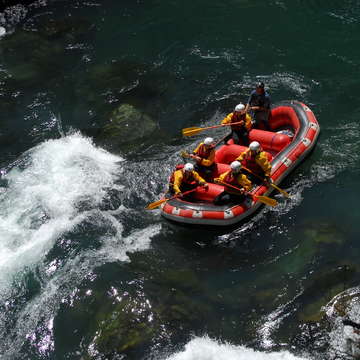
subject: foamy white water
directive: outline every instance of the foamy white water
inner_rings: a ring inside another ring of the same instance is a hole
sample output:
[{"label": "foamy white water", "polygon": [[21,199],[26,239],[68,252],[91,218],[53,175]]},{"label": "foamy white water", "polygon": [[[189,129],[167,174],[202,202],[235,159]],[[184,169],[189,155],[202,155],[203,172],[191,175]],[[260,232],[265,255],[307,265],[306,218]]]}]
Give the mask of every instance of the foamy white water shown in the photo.
[{"label": "foamy white water", "polygon": [[[152,237],[161,231],[160,225],[152,225],[144,229],[136,230],[127,236],[123,236],[123,226],[118,216],[129,211],[123,204],[116,210],[101,210],[100,206],[109,195],[109,190],[122,193],[123,187],[119,183],[119,176],[122,172],[123,159],[95,146],[90,139],[77,133],[59,139],[47,141],[28,151],[3,178],[8,182],[8,186],[0,194],[0,295],[5,301],[11,292],[14,279],[21,277],[24,272],[36,267],[41,288],[38,294],[29,300],[16,316],[16,320],[11,333],[0,325],[0,335],[3,339],[2,353],[14,358],[25,339],[36,344],[40,353],[45,354],[53,348],[53,317],[61,303],[70,296],[74,288],[95,268],[109,261],[127,261],[129,252],[147,249],[150,245]],[[62,261],[45,261],[47,255],[62,235],[67,234],[86,221],[101,229],[105,228],[110,230],[103,235],[99,234],[100,247],[96,249],[86,247],[76,254],[70,254]],[[44,329],[39,333],[38,324]],[[41,342],[41,350],[38,346]]]},{"label": "foamy white water", "polygon": [[185,349],[168,357],[166,360],[305,360],[305,358],[295,356],[286,351],[278,352],[262,352],[253,350],[244,346],[238,346],[213,340],[207,337],[198,337],[193,339],[185,345]]}]

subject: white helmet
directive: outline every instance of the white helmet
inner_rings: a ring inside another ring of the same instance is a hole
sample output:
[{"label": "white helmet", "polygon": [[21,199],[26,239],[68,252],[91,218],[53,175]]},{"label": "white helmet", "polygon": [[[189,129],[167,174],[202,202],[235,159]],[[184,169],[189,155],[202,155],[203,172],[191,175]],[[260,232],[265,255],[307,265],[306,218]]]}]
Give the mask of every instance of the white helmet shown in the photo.
[{"label": "white helmet", "polygon": [[237,105],[236,106],[234,110],[236,112],[240,112],[244,110],[245,109],[245,105],[241,103],[240,103]]},{"label": "white helmet", "polygon": [[260,150],[260,146],[259,142],[255,141],[254,141],[250,143],[249,147],[251,151],[256,151],[256,152]]},{"label": "white helmet", "polygon": [[231,170],[234,172],[238,172],[241,170],[241,166],[242,167],[240,162],[238,161],[233,161],[230,165]]},{"label": "white helmet", "polygon": [[214,139],[212,137],[208,137],[204,139],[204,144],[207,146],[209,146],[213,144],[214,143]]},{"label": "white helmet", "polygon": [[189,171],[189,172],[194,170],[194,167],[192,163],[186,163],[184,167],[184,171]]}]

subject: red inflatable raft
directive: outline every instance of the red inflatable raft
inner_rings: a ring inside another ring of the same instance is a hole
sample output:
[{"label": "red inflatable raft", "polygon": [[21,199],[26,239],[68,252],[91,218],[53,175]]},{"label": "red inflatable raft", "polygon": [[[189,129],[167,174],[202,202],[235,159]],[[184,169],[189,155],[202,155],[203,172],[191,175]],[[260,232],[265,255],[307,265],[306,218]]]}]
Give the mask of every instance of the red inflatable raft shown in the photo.
[{"label": "red inflatable raft", "polygon": [[[320,131],[319,125],[312,111],[303,103],[296,101],[284,101],[273,106],[270,126],[273,131],[268,131],[256,129],[251,130],[249,135],[250,141],[258,141],[266,152],[272,165],[271,177],[274,184],[278,184],[301,162],[314,146]],[[205,225],[217,225],[224,226],[233,224],[245,218],[253,213],[263,204],[248,197],[242,204],[218,206],[213,204],[213,199],[224,190],[223,186],[209,182],[208,191],[199,186],[193,194],[193,203],[177,198],[164,203],[161,209],[162,216],[176,222]],[[231,139],[228,144],[222,146],[217,150],[215,159],[216,165],[213,175],[215,177],[229,169],[229,164],[237,158],[246,148],[242,146],[233,144]],[[261,185],[252,189],[251,194],[258,195],[269,195],[274,188]]]}]

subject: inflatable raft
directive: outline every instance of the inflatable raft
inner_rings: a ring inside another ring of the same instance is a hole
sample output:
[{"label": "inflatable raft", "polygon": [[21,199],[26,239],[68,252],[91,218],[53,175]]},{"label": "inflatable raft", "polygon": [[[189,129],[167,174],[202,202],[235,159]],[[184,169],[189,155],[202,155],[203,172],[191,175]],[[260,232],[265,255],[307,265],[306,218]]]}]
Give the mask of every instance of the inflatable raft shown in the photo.
[{"label": "inflatable raft", "polygon": [[[298,101],[291,100],[278,103],[271,110],[272,115],[269,124],[272,131],[256,129],[251,130],[249,134],[250,141],[258,141],[266,153],[272,165],[271,177],[274,184],[279,184],[310,152],[316,143],[320,130],[319,125],[312,111],[304,104]],[[219,206],[213,204],[213,199],[224,190],[223,186],[209,182],[209,188],[198,187],[194,193],[192,202],[187,201],[177,198],[165,202],[161,209],[161,215],[172,221],[191,224],[227,226],[239,222],[253,213],[263,204],[249,196],[243,203]],[[229,164],[237,158],[246,148],[235,144],[230,140],[227,144],[220,147],[216,152],[215,160],[216,164],[213,173],[214,177],[230,169]],[[261,185],[253,188],[250,194],[267,196],[273,191],[273,187],[268,187]]]}]

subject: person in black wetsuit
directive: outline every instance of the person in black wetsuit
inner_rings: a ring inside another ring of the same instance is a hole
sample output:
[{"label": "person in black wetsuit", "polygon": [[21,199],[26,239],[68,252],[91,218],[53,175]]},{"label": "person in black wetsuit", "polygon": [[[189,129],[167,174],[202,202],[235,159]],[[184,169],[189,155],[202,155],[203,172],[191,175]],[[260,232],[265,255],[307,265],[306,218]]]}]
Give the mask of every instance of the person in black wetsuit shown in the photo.
[{"label": "person in black wetsuit", "polygon": [[271,102],[269,94],[265,90],[265,86],[263,82],[259,82],[256,86],[256,89],[251,92],[248,102],[245,109],[245,112],[250,112],[253,118],[253,128],[259,128],[259,125],[262,123],[266,130],[271,130],[269,125],[269,121],[271,116],[271,112],[270,105],[271,107]]}]

